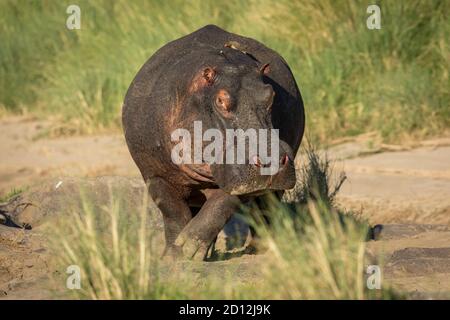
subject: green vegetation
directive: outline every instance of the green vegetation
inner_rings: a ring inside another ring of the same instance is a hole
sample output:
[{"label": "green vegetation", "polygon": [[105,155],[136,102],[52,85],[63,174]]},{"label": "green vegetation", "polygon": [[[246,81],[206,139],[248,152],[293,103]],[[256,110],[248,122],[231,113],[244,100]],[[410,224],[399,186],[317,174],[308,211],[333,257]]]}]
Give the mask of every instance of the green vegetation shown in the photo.
[{"label": "green vegetation", "polygon": [[307,204],[310,199],[324,201],[331,207],[333,206],[336,195],[347,178],[344,172],[341,172],[339,176],[334,176],[333,171],[333,164],[329,159],[326,153],[322,155],[309,141],[300,148],[300,154],[305,164],[297,173],[297,183],[293,189],[285,193],[284,198],[288,203]]},{"label": "green vegetation", "polygon": [[378,132],[386,141],[400,141],[406,138],[419,138],[440,133],[450,127],[450,23],[450,3],[446,1],[374,1],[381,6],[382,30],[368,30],[366,24],[368,2],[348,0],[262,1],[133,1],[81,0],[77,2],[81,9],[81,30],[70,31],[65,27],[67,3],[59,1],[4,0],[0,4],[0,111],[19,112],[25,109],[42,116],[59,115],[64,121],[59,129],[61,133],[83,133],[120,127],[120,107],[127,88],[138,69],[154,51],[167,42],[212,22],[228,30],[258,39],[282,54],[291,66],[303,94],[307,115],[307,129],[312,139],[322,142],[370,131]]},{"label": "green vegetation", "polygon": [[[273,202],[271,209],[274,224],[269,228],[262,226],[258,229],[262,236],[262,240],[268,251],[263,259],[252,259],[253,266],[262,272],[247,278],[248,273],[237,267],[239,262],[234,259],[228,261],[197,263],[179,262],[170,264],[159,260],[160,252],[150,230],[145,223],[147,212],[143,209],[140,215],[131,215],[119,209],[118,202],[114,201],[113,206],[102,212],[94,212],[86,207],[82,214],[73,214],[70,219],[65,219],[56,230],[57,236],[55,244],[62,273],[68,265],[78,265],[81,269],[81,290],[72,290],[76,298],[99,299],[345,299],[390,298],[388,291],[369,292],[364,275],[366,264],[364,257],[366,229],[349,217],[344,224],[335,212],[323,204],[310,202],[309,209],[303,209],[293,216],[283,204]],[[216,263],[221,263],[220,274],[209,271],[209,267],[217,269]],[[199,269],[202,275],[198,277]]]},{"label": "green vegetation", "polygon": [[[320,178],[313,184],[303,183],[298,194],[307,195],[305,202],[285,203],[269,197],[264,213],[272,219],[269,227],[256,217],[251,222],[261,237],[261,246],[267,248],[267,253],[260,259],[253,258],[250,264],[239,265],[239,259],[210,262],[167,262],[160,259],[163,241],[148,224],[147,199],[144,199],[141,212],[133,215],[120,209],[120,199],[111,194],[111,204],[96,213],[89,204],[88,198],[84,197],[82,210],[62,219],[57,227],[52,229],[54,236],[54,249],[60,253],[57,258],[62,272],[68,265],[78,265],[81,270],[81,290],[70,291],[76,298],[99,299],[372,299],[390,299],[399,298],[384,283],[382,290],[370,290],[366,288],[365,270],[367,263],[365,259],[365,241],[369,228],[367,224],[356,219],[352,215],[339,212],[332,207],[330,198],[337,189],[322,185],[330,182],[331,171],[327,161],[321,158],[310,149],[307,156],[315,163],[305,166],[305,181],[312,181],[316,173]],[[259,270],[256,275],[249,270]],[[316,190],[327,190],[321,193]],[[314,184],[314,189],[308,189]]]},{"label": "green vegetation", "polygon": [[7,193],[3,195],[0,195],[0,203],[5,203],[7,202],[16,196],[20,194],[26,190],[26,188],[13,188]]}]

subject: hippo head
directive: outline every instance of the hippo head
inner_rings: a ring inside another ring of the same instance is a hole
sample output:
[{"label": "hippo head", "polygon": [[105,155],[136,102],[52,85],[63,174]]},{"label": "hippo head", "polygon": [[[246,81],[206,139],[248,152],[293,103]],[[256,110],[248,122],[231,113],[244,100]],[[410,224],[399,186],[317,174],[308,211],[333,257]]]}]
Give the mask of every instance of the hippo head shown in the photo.
[{"label": "hippo head", "polygon": [[[283,106],[274,105],[274,98],[277,93],[270,83],[270,65],[259,62],[252,55],[233,48],[224,47],[223,50],[211,53],[202,59],[201,67],[195,71],[190,81],[188,91],[188,104],[201,121],[203,134],[203,149],[204,155],[211,151],[211,141],[222,148],[217,148],[211,153],[215,158],[215,162],[204,159],[201,166],[192,166],[193,170],[208,172],[214,182],[223,190],[233,195],[257,195],[269,190],[283,190],[292,188],[295,183],[295,171],[293,161],[294,157],[291,147],[283,141],[278,139],[278,130],[274,130],[272,123],[274,108]],[[222,138],[218,139],[215,133],[221,133]],[[238,148],[239,143],[244,146],[244,150]]]}]

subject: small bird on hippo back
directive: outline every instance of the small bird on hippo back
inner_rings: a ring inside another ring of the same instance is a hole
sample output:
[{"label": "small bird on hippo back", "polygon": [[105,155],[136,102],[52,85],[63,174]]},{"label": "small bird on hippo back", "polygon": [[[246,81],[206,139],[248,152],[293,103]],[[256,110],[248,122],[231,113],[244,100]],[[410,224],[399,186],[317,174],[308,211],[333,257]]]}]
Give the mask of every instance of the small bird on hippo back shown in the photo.
[{"label": "small bird on hippo back", "polygon": [[[129,88],[124,101],[122,118],[126,141],[130,152],[148,187],[149,193],[163,214],[166,244],[165,256],[195,259],[205,259],[209,249],[220,231],[242,203],[257,201],[260,196],[270,192],[280,193],[295,186],[294,158],[302,140],[305,120],[302,98],[290,68],[280,55],[256,40],[230,33],[216,26],[208,25],[188,35],[167,44],[158,50],[142,67],[135,77]],[[174,161],[174,150],[180,152],[181,161]],[[183,139],[174,141],[174,132],[182,134]],[[244,145],[245,153],[239,152],[239,145]],[[276,168],[267,174],[267,167]],[[256,140],[252,140],[256,131]]]}]

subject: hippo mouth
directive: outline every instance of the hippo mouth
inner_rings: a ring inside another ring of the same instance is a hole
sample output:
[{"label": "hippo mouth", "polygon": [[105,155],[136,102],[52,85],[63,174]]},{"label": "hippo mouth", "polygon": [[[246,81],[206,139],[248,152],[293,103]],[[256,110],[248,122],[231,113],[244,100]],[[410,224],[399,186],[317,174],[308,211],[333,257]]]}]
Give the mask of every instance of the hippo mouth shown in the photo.
[{"label": "hippo mouth", "polygon": [[295,183],[295,172],[284,172],[279,175],[269,176],[265,176],[250,174],[246,172],[231,172],[227,170],[217,170],[217,172],[213,169],[214,179],[216,184],[223,190],[231,195],[248,196],[258,196],[271,191],[291,189]]},{"label": "hippo mouth", "polygon": [[201,182],[214,183],[214,178],[212,174],[211,173],[211,169],[209,164],[201,164],[199,165],[182,165],[181,164],[180,169],[191,178],[197,181]]}]

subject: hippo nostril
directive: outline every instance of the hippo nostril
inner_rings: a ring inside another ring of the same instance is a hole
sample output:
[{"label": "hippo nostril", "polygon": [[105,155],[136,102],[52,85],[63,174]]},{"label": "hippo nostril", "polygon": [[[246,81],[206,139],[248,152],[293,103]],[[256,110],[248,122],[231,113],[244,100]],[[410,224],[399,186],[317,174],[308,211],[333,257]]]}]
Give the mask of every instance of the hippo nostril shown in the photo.
[{"label": "hippo nostril", "polygon": [[253,156],[252,160],[254,165],[257,167],[261,167],[262,164],[260,159],[259,157],[255,155],[256,156]]},{"label": "hippo nostril", "polygon": [[289,157],[286,153],[282,158],[280,162],[282,166],[284,166],[288,164],[289,162]]}]

